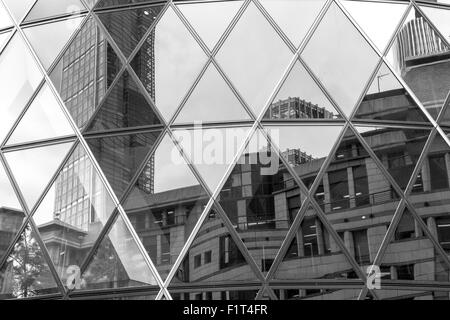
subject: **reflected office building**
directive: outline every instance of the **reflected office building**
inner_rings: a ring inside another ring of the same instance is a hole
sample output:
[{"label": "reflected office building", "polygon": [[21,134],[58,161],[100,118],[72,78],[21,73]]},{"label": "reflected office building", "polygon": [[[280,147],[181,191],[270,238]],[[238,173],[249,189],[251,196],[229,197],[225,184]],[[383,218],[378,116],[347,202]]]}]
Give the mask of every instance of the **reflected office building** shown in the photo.
[{"label": "reflected office building", "polygon": [[[248,299],[320,300],[373,299],[450,300],[450,123],[448,111],[450,84],[450,9],[447,4],[426,2],[330,1],[251,1],[170,1],[97,1],[92,11],[85,7],[72,14],[48,8],[38,0],[29,12],[18,13],[7,0],[0,6],[0,74],[7,74],[18,58],[30,66],[24,83],[3,83],[0,75],[0,94],[26,97],[6,100],[8,115],[1,122],[0,136],[0,299],[35,298],[225,300]],[[60,51],[52,55],[38,44],[50,40],[44,36],[43,19],[55,30],[73,29],[64,36],[55,31]],[[385,25],[377,30],[369,20],[374,13],[390,12]],[[372,287],[366,280],[371,270],[378,272],[379,286]],[[205,26],[205,15],[221,20],[230,29],[211,23]],[[313,19],[294,20],[302,9]],[[24,28],[25,43],[16,28]],[[304,47],[296,57],[292,48]],[[39,133],[30,137],[25,127]],[[324,16],[314,23],[322,9]]]}]

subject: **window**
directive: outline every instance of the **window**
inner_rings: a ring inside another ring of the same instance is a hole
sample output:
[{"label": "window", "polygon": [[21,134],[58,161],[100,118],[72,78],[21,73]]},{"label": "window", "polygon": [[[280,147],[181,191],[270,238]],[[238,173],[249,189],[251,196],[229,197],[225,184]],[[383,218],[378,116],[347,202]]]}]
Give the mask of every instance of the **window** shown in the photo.
[{"label": "window", "polygon": [[440,243],[444,250],[449,251],[450,251],[450,218],[446,217],[438,217],[437,219],[436,217],[436,222],[438,235],[438,239]]},{"label": "window", "polygon": [[414,265],[412,264],[408,265],[398,266],[396,267],[397,273],[397,279],[400,280],[414,280]]},{"label": "window", "polygon": [[274,259],[262,259],[261,262],[261,271],[264,272],[268,272],[270,269],[273,263]]},{"label": "window", "polygon": [[197,268],[201,266],[201,254],[199,254],[195,256],[194,259],[194,268]]},{"label": "window", "polygon": [[232,239],[230,235],[226,236],[220,238],[219,246],[220,254],[220,269],[226,268],[235,265],[245,262],[245,260],[240,251]]},{"label": "window", "polygon": [[406,165],[405,158],[403,151],[398,151],[396,152],[389,153],[387,154],[388,162],[388,168],[391,169],[402,167],[403,167]]},{"label": "window", "polygon": [[161,235],[161,264],[170,264],[171,260],[170,249],[170,233],[165,234]]},{"label": "window", "polygon": [[348,180],[347,169],[340,170],[328,173],[328,175],[330,190],[331,210],[338,210],[342,209],[349,208],[349,195]]},{"label": "window", "polygon": [[304,251],[304,255],[308,257],[315,256],[317,256],[319,252],[317,239],[316,228],[316,220],[313,216],[313,218],[305,218],[302,224],[302,228]]},{"label": "window", "polygon": [[352,167],[353,171],[354,186],[355,198],[355,206],[361,206],[370,204],[370,198],[369,191],[367,174],[367,170],[365,165],[358,166]]},{"label": "window", "polygon": [[208,251],[204,253],[204,264],[206,264],[211,263],[212,259],[212,251]]},{"label": "window", "polygon": [[442,155],[434,155],[429,157],[430,178],[431,186],[431,190],[445,189],[449,187],[448,180],[447,168],[446,166],[445,155],[441,154]]},{"label": "window", "polygon": [[355,256],[356,261],[360,264],[363,264],[370,263],[370,253],[368,243],[367,231],[368,230],[364,229],[363,230],[359,230],[351,232],[353,233],[354,248]]},{"label": "window", "polygon": [[394,239],[398,241],[398,240],[409,239],[414,237],[415,235],[415,226],[414,219],[408,211],[405,211],[400,221],[396,231]]}]

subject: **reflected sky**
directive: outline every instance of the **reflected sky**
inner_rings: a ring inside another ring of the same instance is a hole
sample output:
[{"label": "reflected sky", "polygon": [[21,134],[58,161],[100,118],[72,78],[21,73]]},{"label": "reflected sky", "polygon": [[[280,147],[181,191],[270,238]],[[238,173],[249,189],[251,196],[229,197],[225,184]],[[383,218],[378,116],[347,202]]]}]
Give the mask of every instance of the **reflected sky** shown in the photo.
[{"label": "reflected sky", "polygon": [[21,207],[15,195],[15,193],[5,172],[2,165],[0,163],[0,193],[1,197],[0,204],[0,208],[3,207],[7,207],[17,209],[21,211]]}]

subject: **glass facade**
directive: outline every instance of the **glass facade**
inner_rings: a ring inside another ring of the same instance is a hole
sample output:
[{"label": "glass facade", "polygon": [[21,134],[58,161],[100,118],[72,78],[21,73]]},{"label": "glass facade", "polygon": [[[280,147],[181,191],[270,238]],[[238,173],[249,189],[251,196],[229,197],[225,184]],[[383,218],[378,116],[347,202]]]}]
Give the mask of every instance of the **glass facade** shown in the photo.
[{"label": "glass facade", "polygon": [[[340,299],[450,299],[450,1],[262,0],[197,1],[93,0],[0,0],[0,299],[230,300],[251,299],[331,300]],[[380,286],[370,286],[374,271]]]}]

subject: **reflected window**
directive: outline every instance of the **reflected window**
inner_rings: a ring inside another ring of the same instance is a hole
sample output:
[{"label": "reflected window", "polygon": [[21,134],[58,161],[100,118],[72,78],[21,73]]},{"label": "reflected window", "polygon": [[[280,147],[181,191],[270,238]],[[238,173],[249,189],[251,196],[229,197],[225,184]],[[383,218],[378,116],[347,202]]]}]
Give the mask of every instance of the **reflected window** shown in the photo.
[{"label": "reflected window", "polygon": [[349,208],[350,204],[349,197],[350,197],[349,193],[348,178],[347,168],[342,170],[340,170],[328,173],[329,186],[330,190],[330,199],[332,207],[332,210],[339,210]]},{"label": "reflected window", "polygon": [[450,218],[446,217],[438,217],[437,219],[436,217],[436,222],[439,242],[445,251],[449,252],[450,250]]},{"label": "reflected window", "polygon": [[405,211],[400,221],[395,234],[394,238],[395,240],[399,240],[410,239],[415,237],[415,223],[414,219],[411,214],[410,214],[406,211]]},{"label": "reflected window", "polygon": [[220,248],[219,246],[220,254],[220,269],[222,269],[246,262],[242,254],[232,239],[231,235],[227,235],[220,238]]},{"label": "reflected window", "polygon": [[355,206],[361,206],[365,205],[370,204],[370,200],[368,180],[367,171],[366,165],[360,165],[352,168],[353,174],[354,185],[355,199]]},{"label": "reflected window", "polygon": [[431,186],[431,190],[445,189],[449,187],[448,174],[446,164],[445,155],[433,155],[429,157],[430,176]]},{"label": "reflected window", "polygon": [[355,259],[360,265],[368,263],[370,263],[370,256],[368,240],[367,229],[362,229],[364,230],[360,230],[354,231],[352,232],[353,236],[354,246]]},{"label": "reflected window", "polygon": [[396,267],[397,275],[397,279],[400,280],[414,280],[414,264],[410,264],[408,265],[404,265],[398,266]]}]

